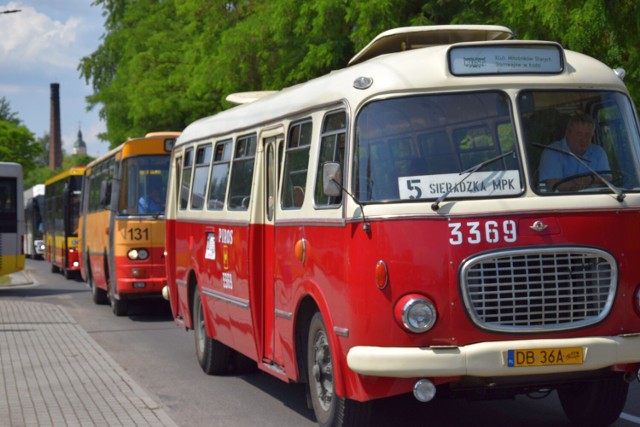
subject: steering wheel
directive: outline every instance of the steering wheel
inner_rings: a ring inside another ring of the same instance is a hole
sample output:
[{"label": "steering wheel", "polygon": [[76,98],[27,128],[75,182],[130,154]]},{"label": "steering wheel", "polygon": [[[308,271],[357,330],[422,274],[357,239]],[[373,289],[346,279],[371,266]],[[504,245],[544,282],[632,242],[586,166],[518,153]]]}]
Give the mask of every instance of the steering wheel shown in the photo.
[{"label": "steering wheel", "polygon": [[[566,177],[562,179],[553,185],[552,191],[558,191],[558,187],[563,184],[567,182],[585,177],[591,177],[591,182],[583,188],[588,188],[594,185],[595,182],[601,182],[597,179],[595,174],[591,172],[577,174]],[[614,185],[618,186],[622,183],[623,179],[622,173],[618,171],[605,170],[595,171],[606,179],[607,175],[611,177],[611,181]]]}]

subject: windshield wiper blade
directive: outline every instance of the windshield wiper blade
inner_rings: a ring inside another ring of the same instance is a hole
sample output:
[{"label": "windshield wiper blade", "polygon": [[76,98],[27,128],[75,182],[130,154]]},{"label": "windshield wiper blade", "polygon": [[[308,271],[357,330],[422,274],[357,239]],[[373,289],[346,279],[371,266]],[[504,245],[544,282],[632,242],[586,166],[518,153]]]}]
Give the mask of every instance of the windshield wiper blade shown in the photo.
[{"label": "windshield wiper blade", "polygon": [[562,149],[537,143],[532,143],[532,145],[540,148],[547,149],[561,153],[569,156],[575,159],[587,169],[603,183],[616,195],[616,200],[621,202],[625,199],[626,195],[623,191],[619,189],[610,182],[599,173],[587,164],[588,159],[583,159],[572,152]]},{"label": "windshield wiper blade", "polygon": [[433,211],[437,211],[442,203],[450,193],[466,180],[469,176],[488,165],[493,163],[516,152],[512,150],[492,158],[486,160],[466,170],[459,173],[459,175],[467,174],[465,176],[447,191],[440,196],[432,203],[431,208]]}]

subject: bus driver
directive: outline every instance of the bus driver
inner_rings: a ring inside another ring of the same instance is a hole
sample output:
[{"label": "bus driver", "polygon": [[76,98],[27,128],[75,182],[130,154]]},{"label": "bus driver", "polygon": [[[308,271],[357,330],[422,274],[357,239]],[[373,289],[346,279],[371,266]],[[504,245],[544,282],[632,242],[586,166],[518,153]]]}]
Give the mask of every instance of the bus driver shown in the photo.
[{"label": "bus driver", "polygon": [[[594,177],[584,165],[572,156],[552,149],[545,149],[542,154],[540,166],[540,181],[546,184],[547,191],[577,191],[588,187],[594,183]],[[592,169],[599,172],[609,171],[610,169],[606,153],[601,147],[592,143],[594,132],[594,121],[589,115],[581,113],[571,117],[568,122],[564,138],[551,144],[549,147],[573,153],[586,163]],[[574,179],[563,180],[574,176]]]},{"label": "bus driver", "polygon": [[151,186],[148,194],[144,195],[139,199],[138,208],[138,214],[154,214],[159,213],[163,210],[162,206],[163,202],[160,194],[160,190],[158,186]]}]

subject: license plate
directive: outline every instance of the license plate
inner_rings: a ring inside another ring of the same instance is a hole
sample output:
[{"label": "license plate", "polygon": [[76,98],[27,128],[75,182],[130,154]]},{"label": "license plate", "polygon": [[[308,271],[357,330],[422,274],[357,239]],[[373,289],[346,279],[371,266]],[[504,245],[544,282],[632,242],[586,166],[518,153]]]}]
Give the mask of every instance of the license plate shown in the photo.
[{"label": "license plate", "polygon": [[533,349],[508,350],[507,359],[508,367],[550,366],[563,365],[579,365],[583,363],[583,347],[570,347],[568,348],[555,348]]}]

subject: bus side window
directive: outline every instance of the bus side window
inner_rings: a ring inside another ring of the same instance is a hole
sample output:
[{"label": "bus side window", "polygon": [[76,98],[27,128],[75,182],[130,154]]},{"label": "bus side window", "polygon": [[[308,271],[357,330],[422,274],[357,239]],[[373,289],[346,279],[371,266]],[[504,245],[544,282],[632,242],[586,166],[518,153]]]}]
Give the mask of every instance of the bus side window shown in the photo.
[{"label": "bus side window", "polygon": [[256,147],[256,134],[238,138],[236,142],[235,154],[231,172],[229,195],[228,204],[229,209],[244,210],[248,209],[251,193]]},{"label": "bus side window", "polygon": [[346,113],[343,111],[331,113],[325,117],[323,125],[320,146],[319,163],[318,163],[315,188],[315,202],[317,206],[340,205],[343,196],[333,197],[326,196],[323,191],[322,174],[322,170],[324,162],[338,162],[341,166],[341,168],[344,172],[344,157],[346,134]]},{"label": "bus side window", "polygon": [[312,123],[310,119],[306,121],[295,123],[290,127],[285,158],[284,180],[283,184],[281,204],[283,208],[300,208],[303,204],[306,191],[306,183],[308,168],[310,147],[312,131]]},{"label": "bus side window", "polygon": [[190,148],[185,151],[183,166],[182,171],[182,176],[180,180],[180,198],[179,209],[183,210],[187,209],[189,196],[191,182],[193,150],[194,149]]},{"label": "bus side window", "polygon": [[198,147],[196,152],[194,176],[191,199],[191,209],[201,210],[204,205],[205,196],[211,158],[212,149],[211,144],[206,144],[208,145]]},{"label": "bus side window", "polygon": [[210,210],[222,210],[224,206],[224,202],[226,193],[231,155],[231,140],[216,142],[210,180],[207,208]]}]

